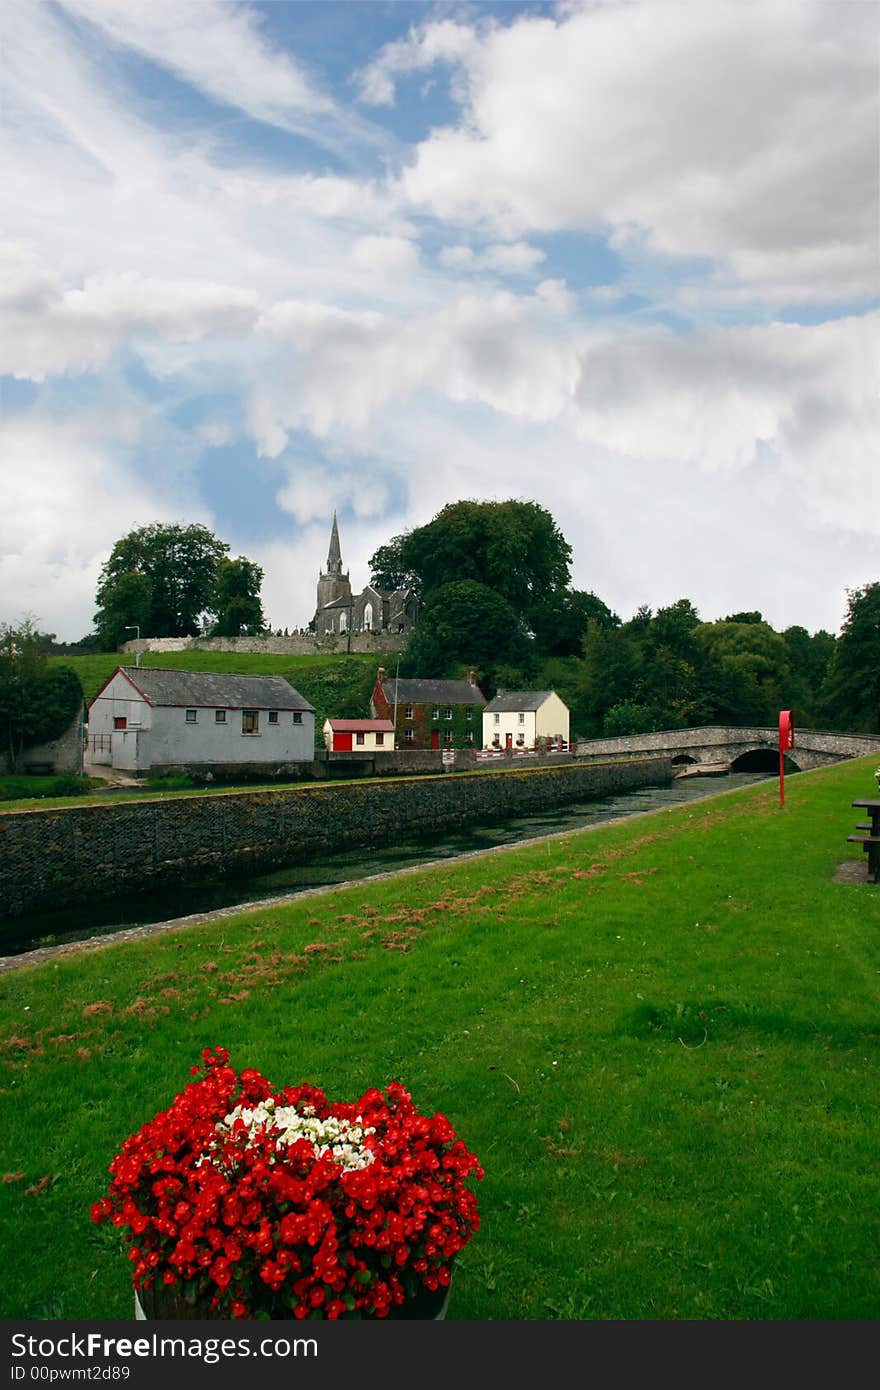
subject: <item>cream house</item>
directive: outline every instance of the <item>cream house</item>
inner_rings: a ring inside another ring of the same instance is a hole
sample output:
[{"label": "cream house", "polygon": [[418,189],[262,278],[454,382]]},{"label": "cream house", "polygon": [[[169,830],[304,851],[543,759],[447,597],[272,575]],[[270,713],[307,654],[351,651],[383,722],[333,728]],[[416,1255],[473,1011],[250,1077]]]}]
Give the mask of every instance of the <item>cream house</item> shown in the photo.
[{"label": "cream house", "polygon": [[314,760],[315,708],[283,678],[136,667],[119,667],[89,704],[89,761],[137,773],[161,767],[251,764],[277,765]]},{"label": "cream house", "polygon": [[569,741],[569,709],[554,691],[500,691],[485,707],[482,714],[484,748],[533,748],[540,739],[556,743]]},{"label": "cream house", "polygon": [[328,719],[323,724],[323,733],[326,746],[329,751],[394,751],[394,726],[392,721],[383,719]]}]

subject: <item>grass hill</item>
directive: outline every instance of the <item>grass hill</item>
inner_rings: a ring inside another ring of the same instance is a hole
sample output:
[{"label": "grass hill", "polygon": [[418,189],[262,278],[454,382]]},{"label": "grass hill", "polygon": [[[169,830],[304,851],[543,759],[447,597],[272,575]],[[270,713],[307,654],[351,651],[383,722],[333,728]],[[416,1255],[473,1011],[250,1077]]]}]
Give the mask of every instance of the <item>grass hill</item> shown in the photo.
[{"label": "grass hill", "polygon": [[89,1224],[89,1206],[107,1190],[107,1165],[127,1135],[171,1102],[206,1046],[228,1045],[234,1066],[258,1068],[276,1085],[309,1080],[342,1101],[398,1079],[421,1109],[443,1111],[487,1170],[479,1191],[482,1227],[456,1266],[449,1317],[472,1320],[874,1320],[880,1303],[880,1229],[877,1218],[880,887],[856,881],[865,859],[846,839],[860,815],[850,803],[874,792],[874,756],[789,778],[784,809],[774,782],[575,834],[231,915],[142,939],[69,953],[0,974],[0,1115],[6,1158],[0,1192],[0,1260],[15,1274],[0,1287],[1,1318],[127,1319],[133,1311],[129,1264],[110,1229]]}]

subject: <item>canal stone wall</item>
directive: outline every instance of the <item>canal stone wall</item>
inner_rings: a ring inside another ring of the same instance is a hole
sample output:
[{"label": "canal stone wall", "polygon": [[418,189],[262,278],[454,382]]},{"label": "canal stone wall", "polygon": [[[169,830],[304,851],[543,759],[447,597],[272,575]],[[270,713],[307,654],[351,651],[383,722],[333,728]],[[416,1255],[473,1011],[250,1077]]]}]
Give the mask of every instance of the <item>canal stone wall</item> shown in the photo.
[{"label": "canal stone wall", "polygon": [[563,804],[671,782],[673,765],[667,756],[636,761],[504,770],[347,784],[327,783],[267,791],[221,793],[42,810],[0,813],[0,915],[10,918],[171,883],[260,871],[293,863],[320,852],[410,840],[414,835],[497,821]]}]

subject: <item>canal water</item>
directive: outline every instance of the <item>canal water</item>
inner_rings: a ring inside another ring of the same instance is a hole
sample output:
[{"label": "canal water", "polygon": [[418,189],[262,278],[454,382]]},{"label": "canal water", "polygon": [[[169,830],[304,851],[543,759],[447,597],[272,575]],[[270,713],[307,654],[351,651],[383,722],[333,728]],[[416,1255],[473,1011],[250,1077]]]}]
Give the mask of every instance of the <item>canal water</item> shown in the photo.
[{"label": "canal water", "polygon": [[118,900],[110,898],[53,912],[44,912],[0,923],[0,956],[12,956],[40,947],[58,945],[112,933],[132,927],[275,898],[286,898],[307,890],[364,879],[406,867],[450,859],[479,850],[582,829],[627,816],[681,804],[768,779],[767,772],[704,777],[690,775],[667,784],[588,801],[568,803],[546,811],[493,824],[478,825],[386,846],[360,847],[321,855],[271,872],[203,881],[141,895],[128,892]]}]

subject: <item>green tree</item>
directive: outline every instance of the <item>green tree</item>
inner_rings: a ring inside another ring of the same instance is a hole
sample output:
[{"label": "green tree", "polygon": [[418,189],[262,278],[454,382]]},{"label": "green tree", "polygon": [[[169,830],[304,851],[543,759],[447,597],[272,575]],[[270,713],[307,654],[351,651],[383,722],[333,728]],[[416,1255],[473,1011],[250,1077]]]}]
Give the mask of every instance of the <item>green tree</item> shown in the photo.
[{"label": "green tree", "polygon": [[258,635],[265,630],[265,622],[260,598],[263,570],[259,565],[243,557],[235,559],[223,558],[218,564],[211,607],[218,617],[212,633],[221,636]]},{"label": "green tree", "polygon": [[390,590],[409,588],[420,591],[420,582],[418,576],[406,568],[403,559],[403,548],[407,538],[407,533],[393,537],[387,544],[379,547],[370,559],[369,564],[372,584],[379,589]]},{"label": "green tree", "polygon": [[41,639],[45,635],[37,632],[31,619],[27,618],[17,626],[0,622],[0,746],[13,772],[23,750],[59,737],[68,728],[83,704],[83,691],[78,677],[72,669],[62,666],[50,667]]},{"label": "green tree", "polygon": [[[102,570],[97,593],[96,627],[105,649],[116,650],[129,635],[128,628],[137,625],[142,636],[185,636],[197,633],[202,622],[216,615],[218,572],[220,564],[228,556],[229,546],[200,524],[186,525],[154,523],[134,530],[118,540]],[[253,565],[254,575],[260,568]]]},{"label": "green tree", "polygon": [[827,726],[835,729],[875,733],[880,731],[880,582],[872,582],[848,592],[847,613],[835,646],[828,673],[820,694],[820,717]]},{"label": "green tree", "polygon": [[401,541],[399,552],[400,572],[416,577],[423,600],[427,601],[432,591],[466,580],[481,585],[502,596],[528,628],[533,628],[535,616],[541,605],[568,588],[571,550],[549,513],[533,501],[478,502],[466,500],[445,506],[431,522],[408,533]]},{"label": "green tree", "polygon": [[456,581],[442,586],[431,593],[424,603],[419,623],[408,643],[400,665],[400,675],[429,678],[452,677],[462,669],[472,667],[478,671],[485,694],[493,687],[493,673],[499,665],[522,667],[529,659],[529,643],[522,621],[504,597],[486,586],[472,581]]},{"label": "green tree", "polygon": [[728,620],[701,624],[693,631],[711,673],[708,694],[713,718],[721,721],[749,725],[776,725],[780,709],[792,707],[790,683],[791,673],[789,650],[785,638],[763,620],[756,622],[748,614],[746,622]]},{"label": "green tree", "polygon": [[619,627],[621,620],[594,592],[566,589],[537,600],[531,609],[531,623],[539,652],[542,657],[566,657],[580,654],[588,622],[592,619],[601,627],[610,629]]}]

